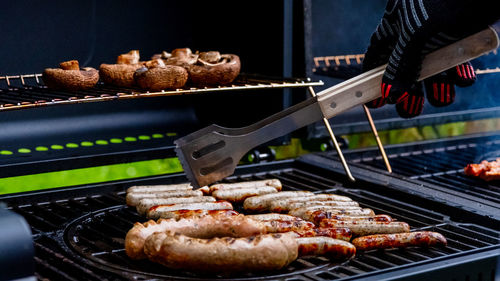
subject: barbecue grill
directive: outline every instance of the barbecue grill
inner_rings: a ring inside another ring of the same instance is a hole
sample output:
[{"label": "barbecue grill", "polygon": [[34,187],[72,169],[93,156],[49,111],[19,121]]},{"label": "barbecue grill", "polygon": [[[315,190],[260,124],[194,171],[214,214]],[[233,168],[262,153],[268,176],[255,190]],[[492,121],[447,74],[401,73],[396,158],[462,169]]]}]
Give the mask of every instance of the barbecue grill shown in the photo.
[{"label": "barbecue grill", "polygon": [[[74,92],[47,90],[40,78],[40,70],[65,57],[68,47],[42,42],[47,51],[43,57],[29,49],[29,56],[37,58],[32,64],[12,56],[0,62],[0,122],[3,126],[0,138],[0,178],[11,177],[63,170],[175,157],[173,140],[212,123],[236,127],[249,124],[288,107],[324,84],[318,76],[313,76],[312,38],[311,23],[318,10],[314,10],[311,1],[253,2],[235,15],[232,0],[219,5],[186,3],[124,4],[126,8],[118,9],[117,2],[100,4],[96,1],[69,5],[64,2],[31,7],[27,2],[19,1],[23,12],[33,16],[43,11],[62,17],[64,21],[84,26],[82,36],[77,36],[73,54],[77,57],[89,49],[94,49],[85,64],[96,66],[133,47],[152,54],[160,48],[173,48],[188,44],[198,49],[217,48],[241,55],[244,73],[232,84],[213,88],[188,88],[150,92],[134,88],[120,88],[99,83],[93,90]],[[345,155],[356,181],[349,181],[336,152],[314,153],[295,159],[239,165],[234,176],[223,180],[229,182],[279,178],[287,190],[307,190],[319,193],[333,193],[348,196],[364,207],[409,223],[413,230],[430,230],[442,233],[450,243],[444,248],[412,248],[365,252],[348,261],[334,262],[322,257],[300,258],[283,270],[275,272],[255,272],[231,276],[174,271],[148,261],[133,261],[126,256],[123,245],[126,232],[138,221],[144,221],[133,208],[125,206],[125,190],[132,185],[168,184],[186,182],[185,174],[177,173],[1,195],[0,199],[8,208],[0,214],[13,212],[22,216],[30,226],[31,234],[18,216],[10,214],[21,230],[14,246],[23,245],[25,236],[33,240],[35,269],[25,262],[33,254],[30,246],[19,252],[18,267],[0,261],[0,279],[28,277],[45,280],[301,280],[493,280],[498,271],[497,264],[500,253],[500,186],[495,182],[487,183],[464,176],[461,170],[466,164],[498,156],[500,136],[495,133],[390,146],[386,148],[394,173],[388,174],[377,149],[346,150]],[[345,122],[333,121],[332,126],[337,133],[369,130],[364,114],[355,113]],[[498,117],[498,109],[494,108],[467,110],[467,119]],[[302,138],[325,137],[324,124],[318,124],[298,133]],[[425,115],[423,124],[461,120],[460,114],[452,115]],[[402,122],[391,119],[377,120],[378,114],[374,113],[376,125],[384,129],[402,127]],[[144,25],[124,19],[135,18],[141,13],[153,40],[144,35]],[[62,36],[30,26],[18,26],[47,37]],[[206,31],[222,28],[233,36],[220,37]],[[255,40],[266,43],[267,52],[255,51]],[[273,145],[287,143],[289,135],[272,142]],[[361,63],[363,56],[352,56],[353,65]],[[17,52],[15,43],[4,48],[12,53]],[[58,14],[59,9],[75,9],[70,13]],[[257,14],[269,20],[254,21]],[[132,37],[141,38],[141,42],[123,39]],[[228,108],[227,103],[247,105]],[[16,23],[15,13],[6,15]],[[177,13],[194,15],[189,19]],[[350,5],[348,1],[337,1],[343,5]],[[282,57],[272,57],[276,53],[283,53]],[[372,8],[383,8],[377,2]],[[214,19],[214,15],[228,16]],[[103,21],[102,11],[107,11]]]}]

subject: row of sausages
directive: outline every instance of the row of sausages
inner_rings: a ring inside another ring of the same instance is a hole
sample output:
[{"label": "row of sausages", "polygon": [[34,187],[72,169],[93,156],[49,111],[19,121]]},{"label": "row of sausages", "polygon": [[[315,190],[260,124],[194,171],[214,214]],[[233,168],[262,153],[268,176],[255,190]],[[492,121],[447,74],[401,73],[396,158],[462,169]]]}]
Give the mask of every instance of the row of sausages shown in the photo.
[{"label": "row of sausages", "polygon": [[[229,272],[251,270],[278,269],[284,267],[300,256],[315,255],[325,255],[331,258],[344,259],[354,256],[356,250],[365,250],[396,247],[446,245],[446,240],[441,234],[433,232],[411,232],[408,223],[394,221],[389,215],[375,215],[372,210],[360,207],[358,203],[347,197],[333,194],[316,194],[305,191],[282,191],[281,183],[277,180],[267,180],[232,184],[218,184],[193,191],[189,184],[170,186],[145,186],[129,188],[127,194],[127,204],[136,207],[140,214],[153,218],[164,218],[157,221],[152,220],[143,224],[137,222],[126,236],[126,252],[132,258],[147,258],[171,268],[198,269]],[[243,215],[236,212],[230,202],[216,199],[230,200],[234,203],[242,203],[244,210],[249,213],[270,212],[265,214]]]}]

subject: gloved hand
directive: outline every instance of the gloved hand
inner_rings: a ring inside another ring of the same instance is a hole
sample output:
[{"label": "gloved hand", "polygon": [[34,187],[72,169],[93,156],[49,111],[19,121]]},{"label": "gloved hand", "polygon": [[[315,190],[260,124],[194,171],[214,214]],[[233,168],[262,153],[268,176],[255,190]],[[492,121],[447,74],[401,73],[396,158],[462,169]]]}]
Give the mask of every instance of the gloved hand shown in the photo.
[{"label": "gloved hand", "polygon": [[[452,43],[483,29],[500,17],[500,0],[389,0],[384,14],[380,23],[371,38],[363,63],[363,70],[366,71],[387,63],[387,67],[382,80],[381,91],[381,97],[367,104],[371,108],[381,107],[387,103],[396,105],[397,112],[401,117],[410,118],[417,116],[422,112],[424,101],[424,94],[422,84],[416,82],[420,72],[422,61],[425,55],[441,47]],[[462,87],[472,85],[476,79],[473,67],[470,63],[466,63],[424,80],[428,101],[435,106],[445,106],[451,104],[455,97],[455,85]]]}]

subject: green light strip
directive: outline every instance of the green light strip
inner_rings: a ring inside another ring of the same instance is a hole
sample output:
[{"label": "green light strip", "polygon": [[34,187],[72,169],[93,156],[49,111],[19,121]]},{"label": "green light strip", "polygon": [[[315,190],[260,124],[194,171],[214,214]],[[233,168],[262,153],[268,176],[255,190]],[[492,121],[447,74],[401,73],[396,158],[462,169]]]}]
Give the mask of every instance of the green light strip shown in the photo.
[{"label": "green light strip", "polygon": [[112,144],[119,144],[125,142],[135,142],[139,140],[143,141],[147,141],[153,139],[158,139],[166,137],[173,137],[177,136],[177,133],[164,133],[166,134],[155,133],[150,136],[148,135],[140,135],[136,137],[132,136],[128,136],[123,138],[113,138],[106,140],[101,139],[93,142],[91,141],[83,141],[79,144],[70,142],[64,145],[59,144],[55,144],[48,146],[37,146],[32,149],[23,147],[13,151],[9,150],[0,150],[0,156],[7,156],[12,155],[16,153],[23,154],[27,154],[35,152],[42,152],[52,150],[62,150],[66,148],[74,149],[84,147],[91,147],[95,145],[102,146]]},{"label": "green light strip", "polygon": [[55,188],[119,180],[141,177],[167,174],[181,172],[182,168],[177,158],[162,159],[134,162],[132,163],[118,164],[62,171],[44,173],[38,174],[4,178],[0,178],[0,194],[14,193]]}]

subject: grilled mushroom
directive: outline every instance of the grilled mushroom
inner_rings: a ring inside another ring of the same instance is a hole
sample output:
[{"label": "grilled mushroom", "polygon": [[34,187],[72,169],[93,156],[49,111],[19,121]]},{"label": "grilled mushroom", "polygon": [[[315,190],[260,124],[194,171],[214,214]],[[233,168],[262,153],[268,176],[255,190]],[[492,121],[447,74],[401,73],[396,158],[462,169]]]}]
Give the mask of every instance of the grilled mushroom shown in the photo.
[{"label": "grilled mushroom", "polygon": [[166,64],[169,65],[174,65],[178,66],[187,67],[192,64],[197,63],[196,62],[198,58],[198,54],[193,54],[190,48],[179,48],[179,49],[175,49],[172,51],[171,56],[167,59]]},{"label": "grilled mushroom", "polygon": [[57,89],[73,91],[82,90],[91,88],[95,86],[99,79],[99,74],[97,70],[91,67],[87,67],[80,69],[79,64],[77,60],[73,60],[60,63],[60,68],[49,68],[45,69],[42,75],[42,78],[46,86],[51,89]]},{"label": "grilled mushroom", "polygon": [[188,77],[188,73],[183,67],[172,65],[165,65],[162,59],[155,59],[145,63],[145,66],[136,70],[134,76],[136,82],[139,87],[153,91],[156,91],[164,89],[171,89],[180,88],[184,86],[187,81]]},{"label": "grilled mushroom", "polygon": [[209,86],[229,84],[238,76],[241,67],[239,58],[237,55],[229,54],[221,54],[215,51],[208,52],[201,52],[196,63],[188,67],[189,75],[192,83],[198,86]]},{"label": "grilled mushroom", "polygon": [[125,54],[119,55],[117,59],[117,64],[101,64],[100,69],[101,78],[105,83],[114,85],[122,87],[131,87],[135,85],[134,76],[135,71],[143,66],[139,62],[140,56],[138,50],[133,50]]}]

